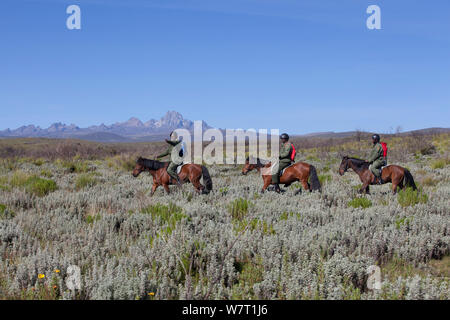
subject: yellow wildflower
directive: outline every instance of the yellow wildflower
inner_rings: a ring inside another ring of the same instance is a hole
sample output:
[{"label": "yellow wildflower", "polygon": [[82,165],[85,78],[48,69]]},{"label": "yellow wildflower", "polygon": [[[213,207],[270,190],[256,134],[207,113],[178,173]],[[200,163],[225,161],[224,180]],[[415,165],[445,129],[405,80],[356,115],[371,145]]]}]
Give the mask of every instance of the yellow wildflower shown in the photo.
[{"label": "yellow wildflower", "polygon": [[38,274],[38,278],[41,279],[42,279],[46,276],[43,274]]}]

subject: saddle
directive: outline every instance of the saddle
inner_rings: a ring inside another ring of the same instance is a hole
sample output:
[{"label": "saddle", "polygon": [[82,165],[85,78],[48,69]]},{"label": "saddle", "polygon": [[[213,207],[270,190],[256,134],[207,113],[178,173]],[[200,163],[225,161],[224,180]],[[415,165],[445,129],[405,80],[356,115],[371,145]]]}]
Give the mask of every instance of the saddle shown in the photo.
[{"label": "saddle", "polygon": [[177,168],[177,174],[180,174],[181,171],[183,166],[187,164],[188,163],[184,163],[180,164]]},{"label": "saddle", "polygon": [[382,179],[382,173],[383,169],[387,167],[387,164],[386,163],[380,167],[379,171],[379,175],[377,178],[375,175],[374,179],[374,183],[381,184],[385,183],[384,182]]},{"label": "saddle", "polygon": [[296,163],[292,163],[292,164],[280,171],[279,177],[280,176],[281,177],[286,169],[287,169],[294,165]]}]

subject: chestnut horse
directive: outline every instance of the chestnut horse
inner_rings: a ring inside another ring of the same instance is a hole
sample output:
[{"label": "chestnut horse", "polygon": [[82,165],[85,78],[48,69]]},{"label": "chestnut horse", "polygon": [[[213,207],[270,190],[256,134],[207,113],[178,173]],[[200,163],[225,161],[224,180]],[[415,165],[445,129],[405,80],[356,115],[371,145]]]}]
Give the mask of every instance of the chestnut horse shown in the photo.
[{"label": "chestnut horse", "polygon": [[[314,166],[304,162],[297,162],[290,166],[285,169],[282,176],[280,178],[280,184],[284,184],[286,187],[292,184],[293,182],[300,181],[304,189],[309,191],[318,190],[321,192],[321,185],[319,179],[318,179],[316,170]],[[256,164],[251,164],[248,157],[242,170],[242,174],[246,175],[249,172],[254,169],[261,173],[261,169],[263,168],[267,169],[267,172],[263,172],[262,177],[264,183],[261,192],[264,192],[267,188],[272,182],[270,172],[271,162],[263,163],[258,157],[256,160]],[[307,183],[309,178],[311,183]],[[297,193],[301,191],[299,190]]]},{"label": "chestnut horse", "polygon": [[[149,171],[153,178],[153,184],[151,192],[151,195],[153,195],[158,186],[162,185],[167,193],[170,193],[169,186],[171,184],[176,184],[167,172],[167,169],[169,162],[161,162],[156,160],[152,160],[139,157],[136,163],[136,165],[132,173],[135,178],[143,171]],[[212,181],[208,169],[204,166],[196,164],[187,164],[183,165],[179,174],[180,180],[182,182],[191,182],[198,193],[208,194],[212,189]],[[200,182],[200,178],[203,178],[205,185],[204,187]]]},{"label": "chestnut horse", "polygon": [[[339,169],[339,173],[341,176],[350,168],[359,175],[360,179],[363,184],[359,192],[369,194],[369,185],[374,185],[375,176],[369,169],[369,164],[367,161],[355,158],[344,156]],[[397,165],[390,165],[383,168],[381,177],[384,183],[392,182],[392,191],[395,195],[398,186],[401,190],[407,187],[412,187],[413,191],[417,189],[413,177],[408,169],[402,167]]]}]

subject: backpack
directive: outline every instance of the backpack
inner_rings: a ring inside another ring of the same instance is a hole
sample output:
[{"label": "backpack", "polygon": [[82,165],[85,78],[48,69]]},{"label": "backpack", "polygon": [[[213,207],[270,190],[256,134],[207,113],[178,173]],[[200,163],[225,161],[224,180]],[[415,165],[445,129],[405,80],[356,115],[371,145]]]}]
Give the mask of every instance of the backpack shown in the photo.
[{"label": "backpack", "polygon": [[292,160],[290,161],[295,161],[296,151],[294,146],[291,142],[292,150],[293,148],[291,155],[290,159]]},{"label": "backpack", "polygon": [[386,158],[387,156],[387,150],[388,152],[387,144],[385,142],[381,142],[381,144],[383,151],[383,157]]}]

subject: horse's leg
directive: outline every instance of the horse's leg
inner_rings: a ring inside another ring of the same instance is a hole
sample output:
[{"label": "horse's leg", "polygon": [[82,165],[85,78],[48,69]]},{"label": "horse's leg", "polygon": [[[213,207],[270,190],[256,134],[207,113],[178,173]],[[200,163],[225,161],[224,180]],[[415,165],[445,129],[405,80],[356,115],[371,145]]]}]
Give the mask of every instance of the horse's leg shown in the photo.
[{"label": "horse's leg", "polygon": [[[393,177],[392,182],[392,192],[394,196],[397,192],[397,187],[399,187],[402,183],[402,179],[398,179],[397,177]],[[402,186],[401,189],[403,189]]]},{"label": "horse's leg", "polygon": [[191,182],[197,193],[200,193],[203,189],[204,188],[202,184],[200,182],[200,177],[192,178],[191,176]]},{"label": "horse's leg", "polygon": [[395,195],[397,191],[398,184],[394,182],[392,182],[392,191],[393,195]]},{"label": "horse's leg", "polygon": [[158,186],[157,182],[156,184],[155,182],[152,187],[151,194],[149,195],[153,196]]},{"label": "horse's leg", "polygon": [[374,175],[368,170],[359,175],[362,183],[362,187],[360,188],[359,193],[361,194],[363,193],[368,194],[370,193],[369,186],[374,177]]},{"label": "horse's leg", "polygon": [[371,192],[368,190],[369,188],[369,183],[367,182],[363,182],[363,184],[359,191],[360,194],[365,193],[363,194],[367,194]]},{"label": "horse's leg", "polygon": [[271,176],[268,176],[268,178],[263,178],[264,184],[262,188],[261,193],[265,193],[264,192],[271,183]]},{"label": "horse's leg", "polygon": [[307,179],[303,179],[302,181],[301,179],[301,183],[303,187],[306,190],[304,191],[309,191],[307,190],[311,191],[309,184]]},{"label": "horse's leg", "polygon": [[163,186],[165,190],[167,193],[168,194],[170,194],[170,190],[168,184],[167,183],[163,183]]},{"label": "horse's leg", "polygon": [[192,174],[189,174],[185,172],[184,167],[183,167],[179,175],[178,175],[181,182],[184,183],[192,181]]}]

